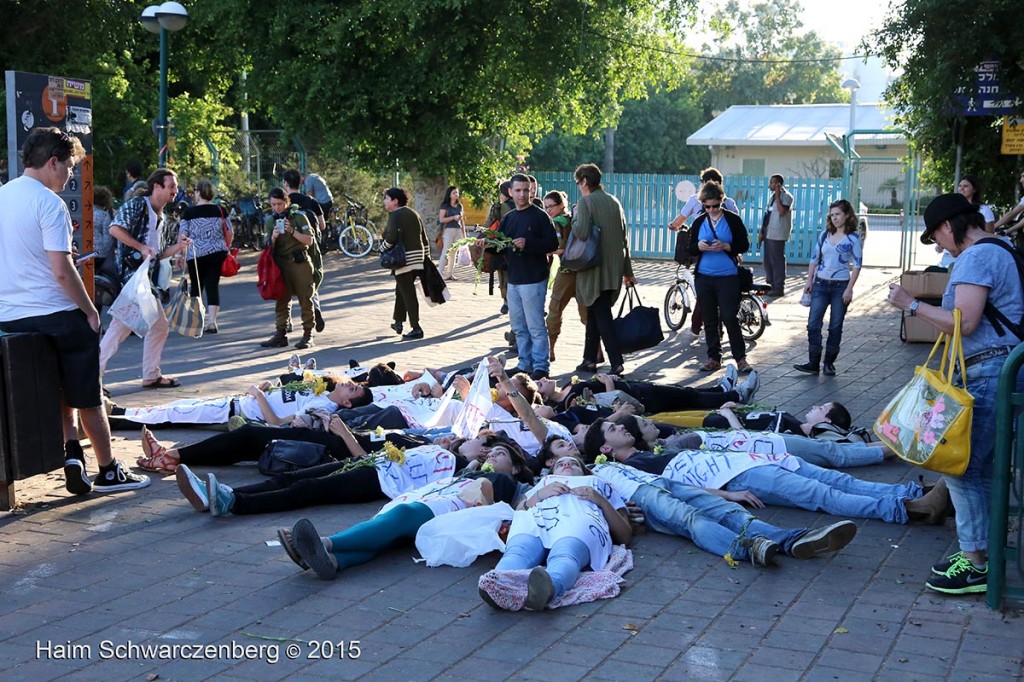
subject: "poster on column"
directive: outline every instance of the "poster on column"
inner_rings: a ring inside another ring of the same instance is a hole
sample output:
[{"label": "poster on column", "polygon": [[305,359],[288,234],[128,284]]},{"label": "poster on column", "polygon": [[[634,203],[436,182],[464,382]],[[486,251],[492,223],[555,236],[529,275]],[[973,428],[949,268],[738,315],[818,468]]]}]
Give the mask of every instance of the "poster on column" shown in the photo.
[{"label": "poster on column", "polygon": [[[12,71],[5,71],[9,178],[13,179],[22,175],[23,167],[18,152],[33,128],[54,126],[66,133],[77,137],[85,148],[86,156],[75,168],[73,176],[59,195],[67,204],[73,224],[75,245],[81,254],[93,251],[93,137],[90,81],[59,76]],[[81,267],[88,291],[92,292],[93,261],[89,260]]]}]

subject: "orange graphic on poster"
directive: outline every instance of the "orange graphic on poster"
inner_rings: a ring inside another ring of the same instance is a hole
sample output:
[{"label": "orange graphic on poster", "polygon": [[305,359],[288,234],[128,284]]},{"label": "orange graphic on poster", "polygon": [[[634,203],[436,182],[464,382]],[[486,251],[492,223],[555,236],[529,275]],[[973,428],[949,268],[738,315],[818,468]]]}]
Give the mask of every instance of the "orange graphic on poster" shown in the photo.
[{"label": "orange graphic on poster", "polygon": [[61,122],[65,120],[67,112],[67,99],[62,83],[58,89],[51,80],[51,84],[43,89],[42,100],[42,110],[47,119],[53,122]]}]

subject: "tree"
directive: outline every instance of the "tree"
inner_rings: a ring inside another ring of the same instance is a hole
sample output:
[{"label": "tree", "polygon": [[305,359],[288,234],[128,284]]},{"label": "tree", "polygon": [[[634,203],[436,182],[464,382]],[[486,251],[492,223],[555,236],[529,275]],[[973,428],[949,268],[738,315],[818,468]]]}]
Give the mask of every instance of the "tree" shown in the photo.
[{"label": "tree", "polygon": [[578,133],[588,125],[611,122],[618,101],[640,95],[663,67],[659,53],[636,48],[637,44],[672,45],[681,10],[692,8],[692,0],[552,0],[542,3],[493,3],[482,0],[416,0],[329,2],[269,3],[253,0],[216,0],[247,19],[248,29],[237,36],[252,58],[251,92],[266,104],[273,119],[340,154],[345,153],[364,165],[387,168],[400,164],[422,178],[454,177],[471,188],[490,189],[498,175],[507,172],[515,155],[529,147],[528,134],[549,130],[557,123]]},{"label": "tree", "polygon": [[957,139],[963,139],[962,173],[976,173],[986,189],[985,199],[1006,206],[1012,199],[1017,170],[1015,157],[999,155],[1000,131],[997,118],[989,117],[965,117],[956,96],[958,88],[972,86],[975,78],[974,68],[983,61],[997,59],[1001,67],[997,74],[1003,90],[1024,98],[1024,43],[1020,37],[1020,3],[1010,0],[905,0],[891,8],[882,28],[868,39],[866,47],[880,52],[891,67],[902,69],[902,73],[887,91],[887,97],[898,111],[897,123],[909,131],[912,147],[923,154],[925,161],[923,180],[949,191],[953,189]]}]

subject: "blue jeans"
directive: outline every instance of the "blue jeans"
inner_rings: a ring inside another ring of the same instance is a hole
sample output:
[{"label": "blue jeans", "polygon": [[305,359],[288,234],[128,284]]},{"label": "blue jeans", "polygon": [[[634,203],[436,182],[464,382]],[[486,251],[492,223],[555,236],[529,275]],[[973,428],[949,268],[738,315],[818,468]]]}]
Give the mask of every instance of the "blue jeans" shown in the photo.
[{"label": "blue jeans", "polygon": [[760,521],[740,505],[704,490],[662,478],[656,485],[642,484],[630,499],[644,511],[647,525],[657,532],[679,535],[690,539],[701,549],[719,556],[729,553],[738,561],[749,560],[749,551],[738,542],[741,537],[766,536],[787,551],[807,529],[782,529]]},{"label": "blue jeans", "polygon": [[549,344],[544,316],[544,309],[547,286],[547,280],[531,284],[508,284],[507,299],[511,327],[516,336],[520,368],[531,371],[540,370],[545,372],[549,370]]},{"label": "blue jeans", "polygon": [[843,468],[865,466],[880,463],[884,460],[883,450],[882,446],[856,443],[841,443],[795,435],[780,434],[785,442],[786,452],[814,465],[829,468]]},{"label": "blue jeans", "polygon": [[826,308],[831,306],[826,349],[826,361],[832,361],[838,356],[842,338],[842,330],[847,308],[841,297],[849,284],[848,280],[828,280],[816,279],[813,285],[811,295],[811,303],[807,328],[809,348],[812,354],[821,352],[822,344],[822,326]]},{"label": "blue jeans", "polygon": [[516,570],[531,569],[546,562],[546,569],[553,582],[555,590],[553,599],[562,595],[574,585],[582,569],[590,563],[589,549],[585,543],[577,538],[567,537],[555,541],[549,551],[544,547],[539,537],[526,534],[517,534],[508,539],[505,552],[494,570]]},{"label": "blue jeans", "polygon": [[[967,387],[974,399],[971,438],[971,453],[969,465],[961,477],[945,476],[953,504],[956,510],[956,523],[959,546],[964,552],[987,551],[996,424],[995,409],[999,373],[1006,356],[990,359],[971,366],[967,370]],[[1024,390],[1024,375],[1018,375],[1016,391]],[[962,386],[961,378],[957,375],[956,382]]]},{"label": "blue jeans", "polygon": [[844,518],[872,518],[903,524],[908,523],[908,514],[903,501],[920,497],[923,492],[917,483],[889,484],[864,481],[844,473],[822,468],[802,461],[798,470],[792,472],[775,465],[758,466],[741,473],[723,487],[727,490],[751,490],[763,503],[823,512]]}]

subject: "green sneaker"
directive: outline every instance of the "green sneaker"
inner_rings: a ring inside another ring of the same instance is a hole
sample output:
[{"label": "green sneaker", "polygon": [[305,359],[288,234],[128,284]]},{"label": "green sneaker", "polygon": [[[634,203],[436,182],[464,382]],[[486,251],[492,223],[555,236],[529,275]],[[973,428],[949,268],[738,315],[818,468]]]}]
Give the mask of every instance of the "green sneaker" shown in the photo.
[{"label": "green sneaker", "polygon": [[235,499],[234,493],[232,488],[225,484],[219,483],[214,473],[207,473],[207,496],[210,514],[213,516],[225,516],[231,513]]},{"label": "green sneaker", "polygon": [[936,575],[943,575],[947,573],[950,568],[964,556],[963,551],[958,551],[950,555],[944,560],[931,568],[932,573]]},{"label": "green sneaker", "polygon": [[937,592],[954,595],[980,593],[987,592],[987,566],[981,570],[976,569],[966,556],[960,556],[943,575],[933,577],[926,581],[926,587]]}]

